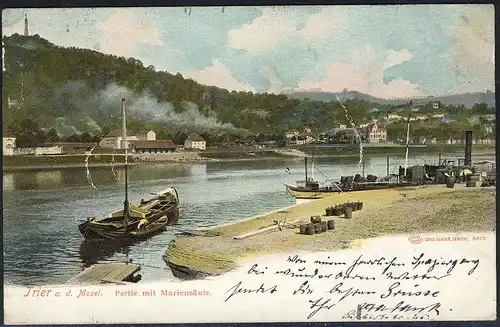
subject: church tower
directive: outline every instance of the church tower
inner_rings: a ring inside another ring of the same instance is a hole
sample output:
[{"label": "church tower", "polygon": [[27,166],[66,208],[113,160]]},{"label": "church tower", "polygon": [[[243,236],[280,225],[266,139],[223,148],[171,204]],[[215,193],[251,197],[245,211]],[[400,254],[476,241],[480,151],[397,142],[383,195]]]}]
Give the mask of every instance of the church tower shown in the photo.
[{"label": "church tower", "polygon": [[28,36],[28,23],[27,14],[25,14],[25,23],[24,32],[24,36]]}]

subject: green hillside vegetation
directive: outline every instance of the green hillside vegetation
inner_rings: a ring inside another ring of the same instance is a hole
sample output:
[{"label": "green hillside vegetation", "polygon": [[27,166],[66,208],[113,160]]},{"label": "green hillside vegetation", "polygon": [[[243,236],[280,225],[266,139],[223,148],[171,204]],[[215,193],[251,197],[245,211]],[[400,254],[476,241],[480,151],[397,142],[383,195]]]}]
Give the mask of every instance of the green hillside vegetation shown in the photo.
[{"label": "green hillside vegetation", "polygon": [[[136,59],[103,54],[92,50],[57,46],[37,35],[25,36],[14,34],[3,39],[5,53],[2,92],[3,126],[16,136],[21,147],[62,139],[77,141],[96,141],[109,132],[121,127],[120,100],[122,96],[133,106],[127,121],[130,134],[154,129],[159,139],[172,139],[179,144],[192,132],[197,132],[206,138],[209,144],[229,140],[252,139],[282,141],[286,130],[303,130],[306,126],[317,132],[328,130],[336,123],[345,124],[351,128],[351,122],[357,125],[387,112],[398,110],[398,107],[377,105],[364,100],[354,99],[345,100],[344,105],[348,108],[349,120],[338,100],[329,102],[290,98],[283,94],[274,94],[230,91],[213,86],[202,85],[177,73],[158,71]],[[438,128],[432,133],[453,134],[458,129],[450,125],[442,130]],[[448,109],[460,115],[468,114],[465,108],[450,107]],[[463,128],[472,128],[471,124],[459,126],[461,133]],[[8,99],[18,102],[9,106]],[[373,107],[380,108],[378,112],[371,111]],[[491,112],[487,105],[486,111]]]}]

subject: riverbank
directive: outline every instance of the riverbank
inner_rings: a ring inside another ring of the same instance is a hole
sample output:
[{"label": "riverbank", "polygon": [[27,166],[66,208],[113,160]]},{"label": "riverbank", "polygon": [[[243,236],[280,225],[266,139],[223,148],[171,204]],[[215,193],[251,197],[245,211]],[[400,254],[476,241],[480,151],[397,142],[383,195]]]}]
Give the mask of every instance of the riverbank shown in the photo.
[{"label": "riverbank", "polygon": [[[284,148],[251,150],[219,150],[209,149],[205,151],[181,151],[163,154],[130,154],[128,160],[130,164],[145,164],[155,162],[174,163],[197,162],[230,161],[245,161],[275,159],[298,158],[314,155],[316,157],[359,157],[359,148],[345,145],[341,147],[314,147],[308,146],[292,148]],[[124,154],[93,153],[87,160],[87,154],[57,155],[47,155],[37,156],[33,155],[19,156],[3,156],[3,171],[56,169],[85,167],[87,163],[89,167],[124,166]],[[410,157],[422,154],[436,153],[436,160],[439,153],[448,154],[460,153],[463,149],[463,145],[437,145],[433,146],[410,148]],[[367,157],[379,155],[402,155],[404,148],[397,146],[372,146],[363,147],[363,155]],[[474,156],[480,155],[495,157],[495,150],[494,146],[474,145],[472,149]]]},{"label": "riverbank", "polygon": [[[238,267],[243,262],[258,255],[283,253],[297,251],[328,251],[351,247],[359,240],[386,235],[449,232],[453,233],[494,231],[496,218],[495,205],[496,188],[465,188],[463,184],[457,184],[455,188],[447,188],[443,185],[437,185],[345,193],[307,203],[294,206],[205,231],[198,231],[178,237],[172,241],[164,256],[164,260],[176,275],[181,278],[199,278],[212,275],[218,275]],[[337,217],[322,217],[335,220],[336,230],[314,235],[303,235],[298,233],[298,227],[292,228],[283,227],[274,231],[242,239],[235,239],[233,237],[274,225],[274,221],[307,221],[312,215],[323,215],[326,207],[349,201],[364,201],[363,210],[354,212],[352,219]]]}]

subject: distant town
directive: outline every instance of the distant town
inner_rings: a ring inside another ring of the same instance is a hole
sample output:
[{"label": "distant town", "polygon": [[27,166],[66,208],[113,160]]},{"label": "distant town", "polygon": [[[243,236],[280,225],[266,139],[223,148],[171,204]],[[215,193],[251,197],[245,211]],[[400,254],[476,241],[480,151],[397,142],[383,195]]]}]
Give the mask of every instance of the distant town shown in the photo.
[{"label": "distant town", "polygon": [[[434,102],[432,106],[432,112],[426,112],[425,108],[414,107],[409,110],[405,108],[391,114],[375,116],[371,121],[354,126],[345,124],[334,124],[331,129],[323,131],[314,131],[308,127],[298,130],[287,131],[280,135],[273,135],[274,139],[264,138],[259,134],[233,140],[227,139],[218,142],[212,138],[209,142],[202,136],[194,132],[190,133],[182,140],[158,139],[156,131],[152,130],[134,134],[127,135],[128,146],[132,153],[141,154],[166,154],[178,151],[204,151],[208,148],[219,149],[238,148],[249,146],[259,149],[277,147],[290,147],[319,144],[355,144],[402,145],[406,144],[406,138],[402,137],[409,123],[411,133],[407,143],[412,145],[460,144],[466,141],[460,136],[432,135],[432,125],[445,126],[452,126],[457,123],[457,119],[439,110],[440,103]],[[121,130],[114,130],[102,136],[85,133],[81,135],[73,135],[65,139],[59,138],[55,130],[50,130],[46,133],[35,126],[32,136],[47,140],[37,146],[25,147],[18,138],[8,130],[3,131],[3,155],[48,155],[85,153],[96,148],[108,150],[123,150],[123,139]],[[473,144],[494,145],[495,115],[490,113],[471,115],[465,119],[472,125],[476,127]],[[372,114],[377,113],[379,109],[373,109]]]}]

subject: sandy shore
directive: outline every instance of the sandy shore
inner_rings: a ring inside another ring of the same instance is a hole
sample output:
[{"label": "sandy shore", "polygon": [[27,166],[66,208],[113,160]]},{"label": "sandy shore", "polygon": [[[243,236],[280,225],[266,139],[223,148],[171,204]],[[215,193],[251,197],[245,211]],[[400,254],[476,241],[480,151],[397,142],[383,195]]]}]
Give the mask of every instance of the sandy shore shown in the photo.
[{"label": "sandy shore", "polygon": [[[465,188],[463,184],[456,184],[454,189],[447,188],[443,185],[437,185],[408,188],[378,190],[338,194],[331,197],[278,210],[270,213],[218,227],[211,230],[177,237],[170,245],[163,259],[179,277],[198,277],[221,274],[239,266],[241,262],[253,257],[265,254],[288,252],[296,250],[322,251],[346,248],[352,245],[354,240],[358,240],[386,235],[437,232],[475,232],[495,230],[495,203],[496,189],[492,187]],[[363,210],[354,212],[351,220],[340,217],[323,217],[323,219],[334,219],[337,228],[333,231],[314,235],[303,235],[298,233],[298,228],[285,227],[279,230],[238,240],[232,237],[273,225],[275,221],[288,221],[301,220],[305,222],[313,215],[324,215],[326,207],[348,201],[361,201],[365,204]]]}]

